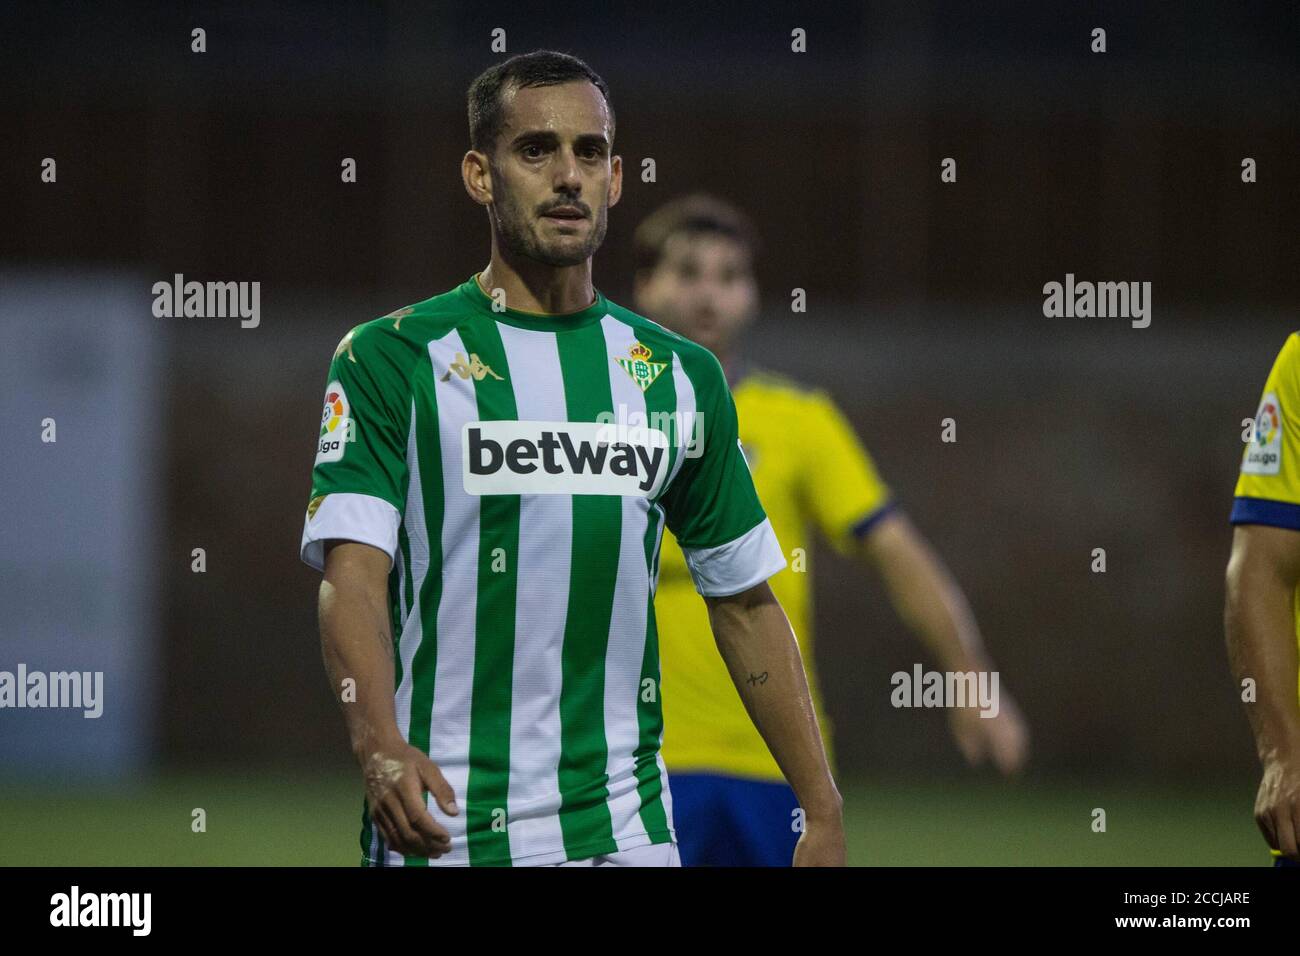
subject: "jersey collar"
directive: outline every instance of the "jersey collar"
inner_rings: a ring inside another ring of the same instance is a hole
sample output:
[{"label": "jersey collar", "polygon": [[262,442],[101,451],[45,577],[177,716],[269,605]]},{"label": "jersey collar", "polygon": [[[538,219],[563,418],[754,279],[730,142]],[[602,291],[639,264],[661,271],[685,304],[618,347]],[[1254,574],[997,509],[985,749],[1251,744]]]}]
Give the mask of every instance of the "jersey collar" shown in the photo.
[{"label": "jersey collar", "polygon": [[596,300],[583,309],[574,312],[554,314],[532,312],[508,308],[498,311],[493,308],[494,300],[480,287],[477,273],[460,287],[459,291],[473,308],[499,322],[519,328],[556,332],[584,327],[600,320],[608,313],[608,301],[598,289],[594,289]]}]

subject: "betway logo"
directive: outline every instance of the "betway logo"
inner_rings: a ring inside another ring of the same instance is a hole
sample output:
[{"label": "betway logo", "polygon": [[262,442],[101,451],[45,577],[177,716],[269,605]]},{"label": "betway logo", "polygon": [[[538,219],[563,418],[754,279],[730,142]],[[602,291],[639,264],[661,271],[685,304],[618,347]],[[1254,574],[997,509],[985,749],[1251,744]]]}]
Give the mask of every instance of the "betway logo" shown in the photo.
[{"label": "betway logo", "polygon": [[652,497],[662,484],[669,468],[668,437],[659,429],[590,422],[484,421],[468,423],[462,429],[463,480],[468,495],[573,494]]}]

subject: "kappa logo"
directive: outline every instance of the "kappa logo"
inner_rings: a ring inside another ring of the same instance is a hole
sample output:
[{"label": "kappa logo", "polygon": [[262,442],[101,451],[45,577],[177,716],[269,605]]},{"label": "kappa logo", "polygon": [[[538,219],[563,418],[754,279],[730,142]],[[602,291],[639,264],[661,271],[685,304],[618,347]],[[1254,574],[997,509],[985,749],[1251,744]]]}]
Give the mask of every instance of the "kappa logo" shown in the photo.
[{"label": "kappa logo", "polygon": [[590,422],[502,421],[467,422],[462,429],[463,482],[466,493],[476,495],[560,494],[652,497],[660,488],[669,470],[668,436],[656,428]]},{"label": "kappa logo", "polygon": [[341,340],[334,353],[333,358],[336,359],[346,351],[348,359],[355,364],[357,361],[353,352],[353,339],[356,329],[352,329]]},{"label": "kappa logo", "polygon": [[400,324],[402,319],[414,313],[415,309],[411,306],[407,306],[390,313],[383,318],[394,318],[394,330],[400,331]]},{"label": "kappa logo", "polygon": [[614,361],[621,366],[644,393],[657,378],[667,367],[667,363],[650,361],[653,354],[650,349],[638,341],[629,348],[629,358],[614,357]]},{"label": "kappa logo", "polygon": [[503,377],[495,372],[478,357],[476,353],[471,353],[467,361],[463,352],[457,352],[454,361],[449,364],[447,372],[439,379],[444,382],[449,381],[453,372],[462,380],[467,380],[471,378],[476,381],[482,381],[488,374],[497,380],[503,380]]},{"label": "kappa logo", "polygon": [[1280,471],[1283,435],[1283,414],[1280,402],[1275,392],[1268,392],[1263,397],[1256,417],[1252,439],[1246,450],[1241,469],[1244,474],[1277,475]]}]

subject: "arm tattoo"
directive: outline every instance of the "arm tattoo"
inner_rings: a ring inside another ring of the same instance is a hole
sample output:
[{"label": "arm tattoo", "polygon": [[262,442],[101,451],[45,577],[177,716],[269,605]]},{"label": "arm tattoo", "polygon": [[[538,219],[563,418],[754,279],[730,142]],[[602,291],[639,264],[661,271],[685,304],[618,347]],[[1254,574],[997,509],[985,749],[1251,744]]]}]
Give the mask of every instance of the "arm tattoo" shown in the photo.
[{"label": "arm tattoo", "polygon": [[761,675],[756,675],[751,672],[749,677],[747,683],[751,685],[758,684],[764,684],[768,678],[768,672],[764,671]]}]

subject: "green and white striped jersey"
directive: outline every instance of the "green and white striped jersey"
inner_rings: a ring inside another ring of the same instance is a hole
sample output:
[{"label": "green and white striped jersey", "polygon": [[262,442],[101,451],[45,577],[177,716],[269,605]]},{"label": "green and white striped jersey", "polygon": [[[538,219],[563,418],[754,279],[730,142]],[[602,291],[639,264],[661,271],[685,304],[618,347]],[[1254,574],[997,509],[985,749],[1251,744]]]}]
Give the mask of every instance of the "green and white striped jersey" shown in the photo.
[{"label": "green and white striped jersey", "polygon": [[333,356],[301,549],[302,560],[321,570],[326,539],[367,542],[390,554],[389,605],[397,647],[395,705],[400,731],[439,765],[456,794],[462,813],[448,818],[430,798],[429,811],[451,833],[453,851],[439,859],[405,858],[387,848],[363,812],[363,862],[382,865],[545,864],[673,840],[671,801],[663,762],[660,675],[653,598],[663,526],[680,541],[701,594],[735,594],[770,577],[786,565],[739,448],[735,410],[721,368],[709,351],[597,295],[591,307],[561,316],[497,309],[474,277],[452,291],[361,325],[346,335]]}]

